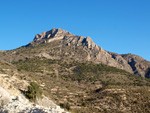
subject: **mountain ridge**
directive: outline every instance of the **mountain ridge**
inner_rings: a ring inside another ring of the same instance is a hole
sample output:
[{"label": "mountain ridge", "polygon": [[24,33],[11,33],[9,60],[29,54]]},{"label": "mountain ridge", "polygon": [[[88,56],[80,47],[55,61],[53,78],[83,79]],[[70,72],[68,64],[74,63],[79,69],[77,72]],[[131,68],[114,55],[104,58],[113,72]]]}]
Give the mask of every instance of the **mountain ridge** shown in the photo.
[{"label": "mountain ridge", "polygon": [[[103,63],[107,65],[115,67],[128,71],[128,72],[136,74],[140,76],[144,76],[146,75],[145,70],[147,70],[150,66],[146,67],[146,69],[140,70],[138,72],[133,69],[134,67],[135,66],[131,65],[130,64],[127,59],[128,58],[122,57],[125,55],[121,55],[106,51],[93,42],[93,41],[89,36],[85,38],[86,37],[74,35],[67,31],[63,30],[59,28],[58,29],[54,28],[52,30],[44,32],[40,34],[37,34],[33,40],[33,41],[29,43],[26,47],[31,46],[37,46],[41,44],[50,43],[54,41],[61,40],[63,41],[65,46],[76,46],[74,47],[83,46],[84,51],[88,51],[87,57],[85,59],[88,61],[90,61],[94,59],[94,62],[101,63]],[[126,56],[130,56],[130,54],[126,54]],[[149,65],[149,64],[148,60],[146,63]],[[134,56],[133,60],[135,58]],[[140,64],[143,65],[145,64]]]},{"label": "mountain ridge", "polygon": [[[149,78],[150,62],[136,55],[128,54],[122,54],[122,55],[111,52],[106,51],[95,43],[93,41],[88,35],[88,37],[78,36],[59,28],[58,29],[54,28],[49,31],[46,31],[36,35],[35,36],[32,42],[18,49],[15,49],[9,52],[5,51],[1,51],[3,59],[5,59],[10,62],[14,60],[14,61],[18,60],[32,57],[36,56],[45,57],[51,59],[58,59],[62,58],[66,56],[66,57],[75,59],[76,61],[85,62],[92,62],[98,64],[102,63],[103,64],[107,64],[105,65],[111,66],[128,71],[128,72],[133,73],[139,76],[147,77]],[[44,48],[39,48],[38,52],[36,51],[33,53],[29,52],[25,54],[20,54],[20,49],[22,52],[28,50],[25,48],[32,48],[31,51],[33,48],[37,48],[42,45],[46,47]],[[5,53],[9,53],[5,55],[4,56]]]}]

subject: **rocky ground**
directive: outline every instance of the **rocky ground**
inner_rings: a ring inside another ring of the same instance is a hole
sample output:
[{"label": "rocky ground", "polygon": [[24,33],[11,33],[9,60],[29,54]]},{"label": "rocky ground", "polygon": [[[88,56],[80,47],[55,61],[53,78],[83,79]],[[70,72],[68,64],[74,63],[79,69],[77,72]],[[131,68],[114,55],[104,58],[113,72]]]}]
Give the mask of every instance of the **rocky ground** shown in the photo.
[{"label": "rocky ground", "polygon": [[[20,91],[17,90],[13,85],[12,83],[10,86],[10,81],[11,83],[14,79],[14,78],[10,80],[8,75],[2,74],[0,76],[0,82],[1,80],[0,85],[0,112],[3,113],[68,113],[63,110],[65,109],[61,109],[60,106],[58,106],[55,104],[50,100],[44,96],[42,100],[38,100],[38,103],[40,104],[35,104],[28,101],[24,96],[24,95],[21,94]],[[15,78],[16,80],[17,83],[17,78]]]}]

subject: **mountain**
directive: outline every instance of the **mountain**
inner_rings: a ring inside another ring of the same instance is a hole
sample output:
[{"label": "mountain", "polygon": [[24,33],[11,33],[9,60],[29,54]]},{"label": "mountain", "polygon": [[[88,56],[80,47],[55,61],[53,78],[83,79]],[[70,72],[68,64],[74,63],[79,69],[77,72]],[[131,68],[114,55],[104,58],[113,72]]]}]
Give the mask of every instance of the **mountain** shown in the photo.
[{"label": "mountain", "polygon": [[[104,113],[109,112],[114,113],[121,112],[126,113],[139,112],[139,113],[143,112],[147,113],[150,112],[149,108],[150,92],[150,79],[148,79],[150,74],[150,63],[142,58],[136,55],[130,54],[125,54],[121,55],[107,51],[95,44],[90,37],[86,37],[74,35],[67,31],[61,29],[57,29],[53,28],[52,30],[48,31],[38,34],[34,37],[33,41],[26,45],[13,50],[7,51],[0,51],[0,75],[7,75],[6,77],[2,77],[2,80],[6,80],[11,86],[5,87],[0,84],[0,85],[4,91],[9,92],[12,86],[16,89],[12,92],[26,92],[31,83],[34,82],[38,84],[44,96],[50,100],[54,103],[71,112],[76,113],[100,113],[98,112]],[[24,107],[29,106],[30,108],[29,110],[34,108],[33,104],[26,103],[26,99],[16,100],[12,105],[11,102],[15,99],[11,97],[11,101],[7,105],[3,105],[4,110],[9,110],[17,104],[15,103],[20,103],[20,105]],[[38,103],[34,103],[38,106],[39,103],[43,103],[42,101],[38,101]],[[24,100],[25,102],[25,106],[22,105]],[[50,107],[49,105],[46,107]]]},{"label": "mountain", "polygon": [[[59,47],[57,47],[60,51],[64,51],[64,53],[60,53],[62,54],[80,61],[85,61],[83,62],[90,61],[98,64],[101,63],[121,69],[128,71],[128,72],[136,74],[140,76],[145,76],[145,77],[149,76],[149,74],[145,72],[149,72],[150,64],[150,62],[149,62],[138,56],[134,55],[133,54],[131,58],[131,54],[121,55],[118,54],[105,51],[105,50],[94,43],[90,37],[86,37],[78,36],[72,34],[64,30],[60,29],[55,29],[55,28],[49,31],[39,34],[37,34],[32,42],[27,45],[26,47],[30,46],[34,47],[40,45],[40,44],[51,43],[58,41],[59,42],[57,46],[59,45]],[[69,52],[67,48],[71,48],[72,50],[70,51]],[[78,53],[82,50],[82,54]],[[60,54],[59,55],[56,56],[59,56]],[[132,62],[131,60],[132,58]],[[53,47],[54,49],[54,46]]]},{"label": "mountain", "polygon": [[[40,34],[37,34],[32,42],[27,45],[26,47],[31,46],[35,46],[46,43],[53,43],[57,41],[58,41],[58,45],[57,46],[59,45],[58,49],[61,51],[64,51],[64,53],[60,53],[73,58],[76,60],[83,61],[91,61],[95,63],[101,63],[106,64],[110,66],[112,66],[132,72],[132,70],[130,66],[124,59],[120,56],[121,63],[115,60],[114,59],[109,53],[94,43],[90,37],[86,37],[86,38],[81,36],[77,36],[70,33],[64,30],[60,29],[55,29],[55,28],[49,31],[45,32],[44,32]],[[70,51],[68,51],[68,48],[73,49]],[[82,51],[82,54],[80,54],[80,51]],[[54,46],[53,47],[54,49]]]},{"label": "mountain", "polygon": [[[16,61],[30,57],[37,56],[45,57],[51,59],[59,59],[63,57],[73,58],[74,60],[82,62],[92,62],[98,64],[102,63],[103,64],[107,64],[105,65],[111,66],[128,71],[128,72],[136,74],[136,75],[148,77],[149,75],[150,62],[147,61],[140,57],[136,55],[127,54],[125,55],[121,55],[114,53],[106,51],[102,48],[95,44],[90,37],[77,36],[72,34],[71,33],[61,29],[57,29],[53,28],[52,30],[41,33],[36,35],[32,42],[31,42],[25,46],[10,52],[5,56],[0,55],[6,60],[10,62],[16,60]],[[25,48],[29,48],[38,47],[45,44],[50,47],[45,47],[45,51],[41,48],[38,49],[40,50],[34,51],[34,55],[30,52],[26,54],[20,54],[20,49],[25,50]],[[4,51],[0,53],[5,53],[5,51]]]}]

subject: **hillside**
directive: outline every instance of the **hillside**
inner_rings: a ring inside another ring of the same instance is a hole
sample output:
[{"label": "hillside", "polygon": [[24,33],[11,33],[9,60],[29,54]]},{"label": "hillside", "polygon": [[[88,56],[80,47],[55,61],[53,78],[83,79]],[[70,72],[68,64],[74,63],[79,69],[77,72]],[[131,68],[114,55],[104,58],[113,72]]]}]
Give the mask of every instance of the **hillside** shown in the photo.
[{"label": "hillside", "polygon": [[[149,111],[150,78],[149,80],[150,63],[142,58],[135,55],[127,54],[121,55],[114,53],[108,52],[94,43],[90,37],[86,37],[78,36],[72,34],[64,30],[60,29],[52,29],[52,30],[45,32],[36,35],[33,41],[26,45],[16,49],[8,51],[0,51],[0,73],[9,75],[11,80],[12,77],[17,77],[20,81],[24,81],[29,83],[34,81],[39,84],[44,94],[48,98],[52,99],[55,103],[66,109],[76,113],[85,113],[100,112],[104,113],[108,112],[115,113],[122,112],[126,113],[139,112],[139,113],[143,112],[148,113]],[[18,83],[16,89],[20,89]],[[20,88],[25,92],[26,88]]]},{"label": "hillside", "polygon": [[55,104],[49,99],[44,96],[43,97],[43,98],[37,101],[36,104],[29,102],[25,97],[20,91],[27,87],[29,85],[25,80],[21,80],[14,76],[10,76],[6,74],[0,74],[0,107],[0,112],[3,113],[20,113],[18,112],[31,113],[47,112],[51,113],[58,112],[69,113],[67,112],[66,112],[58,106]]}]

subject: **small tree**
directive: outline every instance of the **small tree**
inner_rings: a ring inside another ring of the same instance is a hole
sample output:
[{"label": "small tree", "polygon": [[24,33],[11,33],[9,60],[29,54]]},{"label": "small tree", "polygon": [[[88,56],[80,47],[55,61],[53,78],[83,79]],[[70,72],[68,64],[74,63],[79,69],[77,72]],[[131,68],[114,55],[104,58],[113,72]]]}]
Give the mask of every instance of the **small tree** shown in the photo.
[{"label": "small tree", "polygon": [[34,101],[35,102],[37,98],[41,98],[42,96],[42,92],[39,87],[38,84],[34,83],[36,82],[32,82],[31,82],[29,87],[28,85],[28,91],[26,92],[26,96],[30,101]]}]

